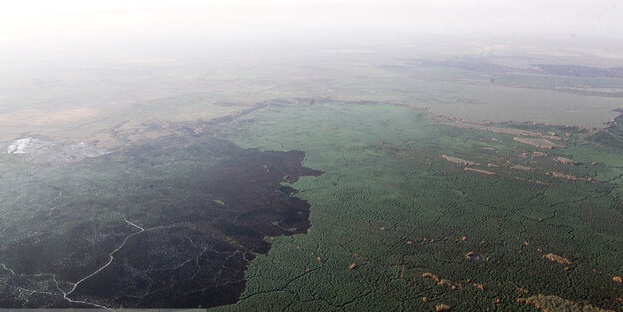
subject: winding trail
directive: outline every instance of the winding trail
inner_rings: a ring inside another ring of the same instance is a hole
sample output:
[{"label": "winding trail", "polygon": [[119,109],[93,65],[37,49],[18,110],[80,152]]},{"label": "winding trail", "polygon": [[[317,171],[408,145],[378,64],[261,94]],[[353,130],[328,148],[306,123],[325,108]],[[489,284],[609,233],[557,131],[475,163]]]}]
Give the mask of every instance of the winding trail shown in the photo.
[{"label": "winding trail", "polygon": [[[142,227],[126,219],[128,218],[124,217],[124,221],[128,224],[140,230],[140,231],[144,231],[146,230]],[[138,234],[137,232],[136,234]]]},{"label": "winding trail", "polygon": [[54,275],[54,280],[57,286],[58,290],[63,293],[63,298],[68,301],[74,303],[79,303],[86,304],[105,309],[112,310],[111,308],[97,304],[84,301],[80,300],[74,300],[68,297],[68,296],[72,294],[81,283],[91,278],[108,267],[114,260],[114,256],[117,252],[123,248],[129,239],[144,232],[149,231],[167,228],[177,227],[175,225],[159,226],[151,228],[146,229],[128,220],[127,221],[127,217],[124,217],[124,222],[133,227],[139,230],[138,231],[128,235],[118,247],[109,253],[109,261],[105,264],[93,272],[74,283],[70,283],[73,287],[67,292],[62,291],[59,286]]},{"label": "winding trail", "polygon": [[120,245],[116,249],[109,253],[109,261],[98,269],[90,274],[81,279],[75,283],[74,283],[72,288],[68,293],[64,293],[64,297],[69,300],[70,300],[67,296],[74,292],[78,285],[86,280],[87,280],[100,272],[105,269],[113,262],[114,258],[114,254],[124,247],[128,239],[145,231],[145,229],[135,224],[128,220],[124,216],[124,221],[128,224],[140,230],[139,231],[131,234],[126,237]]},{"label": "winding trail", "polygon": [[[113,262],[115,253],[122,249],[130,238],[148,230],[152,230],[169,227],[171,226],[164,226],[147,229],[147,230],[140,226],[128,220],[124,216],[124,222],[138,230],[138,231],[128,235],[118,247],[109,253],[109,261],[91,273],[74,283],[68,282],[64,282],[73,286],[69,291],[64,291],[60,286],[55,274],[47,273],[33,275],[18,275],[20,276],[35,276],[50,275],[56,286],[56,289],[63,295],[63,299],[71,303],[76,303],[83,304],[98,308],[109,310],[113,310],[114,309],[95,303],[89,302],[82,300],[76,300],[69,298],[69,297],[81,283],[91,278],[108,267]],[[3,269],[9,271],[12,275],[18,276],[13,270],[7,267],[4,263],[0,263],[0,265]],[[42,292],[25,289],[23,290],[34,292]],[[48,292],[43,292],[41,293],[53,294]],[[62,192],[57,197],[61,196]]]}]

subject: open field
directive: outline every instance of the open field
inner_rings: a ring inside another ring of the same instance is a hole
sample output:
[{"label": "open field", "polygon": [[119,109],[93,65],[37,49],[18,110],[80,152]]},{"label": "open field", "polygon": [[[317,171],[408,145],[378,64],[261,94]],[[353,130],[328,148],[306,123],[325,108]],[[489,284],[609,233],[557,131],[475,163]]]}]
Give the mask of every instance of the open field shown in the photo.
[{"label": "open field", "polygon": [[[422,114],[404,107],[332,103],[310,107],[278,109],[274,112],[252,115],[253,123],[231,135],[242,146],[273,150],[303,149],[308,152],[306,165],[326,172],[322,177],[302,180],[294,185],[312,205],[311,228],[308,235],[270,239],[274,247],[268,255],[258,257],[247,273],[249,285],[240,302],[232,309],[289,307],[295,310],[379,308],[432,310],[435,305],[448,304],[460,310],[531,310],[515,300],[538,294],[553,295],[576,302],[614,309],[623,292],[623,287],[612,280],[623,269],[617,259],[623,240],[617,225],[623,218],[620,199],[599,183],[575,182],[552,175],[553,170],[593,178],[590,167],[557,164],[552,158],[558,151],[549,152],[551,156],[522,156],[539,150],[514,142],[511,135],[471,132],[434,125]],[[495,172],[495,176],[463,171],[464,164],[453,164],[440,157],[442,153],[477,161],[482,167]],[[572,260],[562,264],[546,260],[549,253]],[[424,277],[427,272],[450,282],[440,285]],[[513,169],[516,164],[530,165],[539,169],[529,172]],[[478,260],[465,259],[468,252],[478,253]],[[602,162],[600,156],[595,154],[591,161]],[[489,146],[495,147],[494,151],[482,149]],[[353,262],[357,268],[348,269]]]},{"label": "open field", "polygon": [[[532,64],[555,64],[585,60],[585,65],[603,67],[610,59],[570,54],[565,57],[544,51],[540,55],[533,51],[524,59],[517,57],[517,51],[501,49],[495,57],[483,55],[477,48],[465,48],[460,55],[450,46],[432,42],[423,42],[428,48],[413,45],[392,45],[378,44],[362,45],[350,50],[321,48],[304,50],[295,48],[273,51],[180,61],[154,59],[142,61],[129,59],[73,63],[37,62],[22,67],[7,61],[0,63],[5,74],[0,80],[0,115],[2,119],[0,140],[9,141],[25,133],[53,132],[57,136],[74,137],[97,133],[121,122],[130,121],[125,127],[140,127],[143,122],[174,120],[211,119],[235,113],[261,102],[282,98],[325,98],[348,102],[367,101],[399,103],[475,122],[486,121],[499,122],[506,121],[569,124],[598,127],[617,116],[612,110],[620,107],[622,78],[561,76],[525,71]],[[72,118],[69,112],[91,111],[85,118]],[[489,72],[490,66],[504,66],[505,72]],[[456,67],[457,62],[470,66]]]},{"label": "open field", "polygon": [[[54,308],[81,307],[215,307],[218,311],[261,310],[429,310],[446,305],[457,311],[535,311],[538,304],[621,311],[622,294],[623,212],[621,77],[597,77],[617,71],[604,54],[579,63],[586,50],[496,46],[496,55],[490,55],[488,46],[445,50],[446,46],[386,45],[369,44],[346,49],[322,47],[178,61],[115,61],[67,66],[42,62],[22,67],[0,62],[13,75],[0,77],[0,148],[1,189],[0,194],[0,270],[2,307]],[[592,74],[574,78],[558,71],[570,68]],[[558,65],[547,73],[534,64]]]}]

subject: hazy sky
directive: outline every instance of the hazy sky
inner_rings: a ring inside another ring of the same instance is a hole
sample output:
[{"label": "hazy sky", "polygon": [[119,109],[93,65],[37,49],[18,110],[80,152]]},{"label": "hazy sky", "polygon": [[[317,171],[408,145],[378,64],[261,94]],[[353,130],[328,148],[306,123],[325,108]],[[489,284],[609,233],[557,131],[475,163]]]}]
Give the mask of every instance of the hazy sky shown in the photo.
[{"label": "hazy sky", "polygon": [[373,33],[436,34],[513,36],[538,35],[554,35],[562,37],[605,37],[623,40],[623,2],[616,0],[524,0],[520,1],[486,0],[270,0],[100,0],[22,0],[18,1],[5,1],[0,9],[0,50],[25,45],[32,49],[38,45],[52,49],[56,45],[67,48],[71,46],[88,48],[99,45],[108,47],[111,42],[158,42],[163,44],[169,40],[173,43],[211,39],[222,40],[272,40],[280,38],[296,38],[332,36],[354,36],[368,32]]}]

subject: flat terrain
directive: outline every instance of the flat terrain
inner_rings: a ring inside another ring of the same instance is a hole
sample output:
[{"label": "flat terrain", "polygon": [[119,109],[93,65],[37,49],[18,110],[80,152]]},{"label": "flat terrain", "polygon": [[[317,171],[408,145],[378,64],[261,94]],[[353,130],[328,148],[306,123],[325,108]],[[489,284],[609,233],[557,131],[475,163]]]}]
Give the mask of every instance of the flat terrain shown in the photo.
[{"label": "flat terrain", "polygon": [[[612,162],[610,147],[583,141],[584,130],[555,129],[570,132],[564,143],[577,146],[564,149],[542,149],[512,140],[514,135],[480,131],[471,131],[437,124],[424,113],[400,106],[373,104],[328,103],[311,107],[282,109],[254,116],[254,122],[243,131],[233,133],[234,140],[243,146],[259,146],[264,149],[303,149],[308,151],[306,165],[326,172],[318,178],[306,178],[294,184],[303,198],[312,203],[311,228],[308,235],[271,239],[275,244],[268,256],[259,256],[248,271],[249,285],[241,300],[233,309],[244,309],[259,305],[267,309],[285,305],[297,310],[316,309],[348,309],[433,310],[435,305],[448,304],[460,310],[532,310],[518,299],[543,294],[604,308],[617,309],[623,289],[613,278],[621,274],[620,252],[623,238],[618,224],[623,220],[620,198],[620,160]],[[564,164],[556,160],[559,154],[578,160],[582,165]],[[470,162],[452,162],[443,158],[444,153]]]},{"label": "flat terrain", "polygon": [[623,133],[620,112],[623,89],[617,61],[596,55],[584,62],[585,51],[561,55],[547,49],[530,52],[508,49],[491,58],[475,50],[435,53],[405,45],[391,47],[371,45],[352,49],[295,50],[272,54],[232,56],[213,62],[195,59],[192,63],[124,62],[65,66],[40,62],[23,67],[2,66],[13,74],[0,88],[1,177],[0,200],[0,306],[9,308],[124,307],[214,308],[218,310],[432,310],[444,304],[458,311],[533,311],[554,306],[573,309],[621,311],[623,299],[623,230],[623,159]]}]

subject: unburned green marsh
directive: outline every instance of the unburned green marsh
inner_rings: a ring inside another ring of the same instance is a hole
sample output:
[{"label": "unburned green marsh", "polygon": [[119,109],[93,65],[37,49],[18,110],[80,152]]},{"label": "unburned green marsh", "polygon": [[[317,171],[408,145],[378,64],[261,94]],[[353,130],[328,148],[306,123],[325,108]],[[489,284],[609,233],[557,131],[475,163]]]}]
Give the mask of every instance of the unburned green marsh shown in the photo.
[{"label": "unburned green marsh", "polygon": [[[432,310],[436,304],[448,304],[459,310],[533,310],[531,306],[517,303],[516,299],[538,294],[553,295],[580,303],[611,309],[618,308],[617,299],[623,296],[623,288],[611,279],[623,273],[619,255],[623,253],[623,235],[618,226],[622,220],[621,200],[612,194],[607,183],[565,179],[551,175],[554,170],[567,174],[591,174],[587,167],[564,166],[552,160],[559,151],[547,150],[547,157],[524,157],[523,153],[531,155],[539,149],[513,141],[513,136],[454,128],[432,122],[427,115],[406,107],[382,104],[340,103],[327,102],[303,107],[277,107],[245,116],[250,121],[226,135],[242,146],[273,150],[301,149],[307,152],[305,166],[326,172],[318,178],[304,178],[293,185],[311,205],[311,227],[307,235],[270,238],[273,248],[269,254],[257,256],[247,272],[248,283],[239,303],[224,309],[264,309],[289,308],[293,310],[399,310]],[[442,153],[482,163],[474,168],[493,171],[495,176],[465,171],[463,166],[443,160]],[[526,172],[509,168],[517,164],[536,167],[534,171]],[[567,259],[570,264],[551,261],[549,253]],[[476,260],[466,256],[470,251],[482,256]],[[426,272],[435,275],[440,281],[423,277]],[[487,167],[488,161],[500,167]],[[605,166],[604,172],[617,169]]]}]

